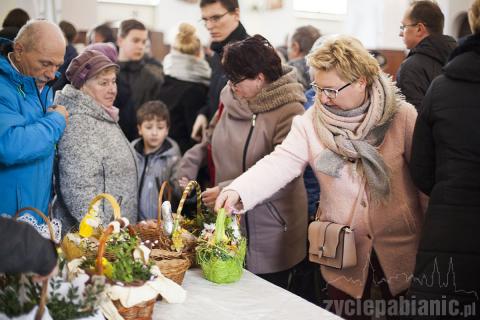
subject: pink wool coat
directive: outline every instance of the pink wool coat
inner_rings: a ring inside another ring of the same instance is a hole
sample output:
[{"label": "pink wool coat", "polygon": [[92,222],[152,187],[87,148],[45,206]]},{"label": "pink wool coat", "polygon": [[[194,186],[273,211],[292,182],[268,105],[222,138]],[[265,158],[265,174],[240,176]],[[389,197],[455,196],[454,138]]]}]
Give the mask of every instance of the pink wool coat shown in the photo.
[{"label": "pink wool coat", "polygon": [[395,115],[379,150],[391,172],[391,198],[385,205],[369,202],[368,189],[355,172],[355,165],[349,162],[342,168],[340,177],[336,178],[315,170],[315,160],[325,148],[317,137],[313,125],[313,107],[303,115],[294,117],[291,131],[282,144],[277,147],[274,152],[260,160],[258,163],[224,189],[238,191],[246,211],[270,196],[277,190],[282,188],[290,181],[301,174],[307,164],[311,165],[320,184],[320,220],[331,221],[342,224],[347,224],[352,220],[351,226],[355,235],[358,262],[356,266],[342,270],[321,266],[322,275],[329,284],[356,298],[361,298],[369,270],[369,257],[374,248],[393,295],[400,293],[408,288],[414,269],[415,259],[424,213],[424,200],[413,184],[408,167],[413,131],[417,113],[413,106],[401,100],[399,110]]}]

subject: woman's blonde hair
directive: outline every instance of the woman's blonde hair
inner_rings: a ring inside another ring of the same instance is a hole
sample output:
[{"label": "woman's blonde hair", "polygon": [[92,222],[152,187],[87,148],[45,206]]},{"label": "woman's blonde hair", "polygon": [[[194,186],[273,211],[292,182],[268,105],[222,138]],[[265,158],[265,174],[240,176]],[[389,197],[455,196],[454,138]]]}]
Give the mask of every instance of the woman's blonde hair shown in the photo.
[{"label": "woman's blonde hair", "polygon": [[475,0],[471,6],[468,12],[468,18],[471,30],[473,34],[480,34],[480,0]]},{"label": "woman's blonde hair", "polygon": [[179,32],[176,37],[174,43],[173,48],[178,51],[185,54],[196,55],[200,52],[201,44],[199,38],[195,35],[196,31],[195,27],[187,23],[181,23],[179,27]]},{"label": "woman's blonde hair", "polygon": [[326,71],[335,70],[341,79],[348,82],[352,82],[357,80],[362,77],[366,77],[367,85],[370,86],[381,71],[377,61],[363,46],[359,40],[353,37],[344,35],[330,37],[326,39],[321,46],[316,49],[307,56],[307,64],[315,70]]}]

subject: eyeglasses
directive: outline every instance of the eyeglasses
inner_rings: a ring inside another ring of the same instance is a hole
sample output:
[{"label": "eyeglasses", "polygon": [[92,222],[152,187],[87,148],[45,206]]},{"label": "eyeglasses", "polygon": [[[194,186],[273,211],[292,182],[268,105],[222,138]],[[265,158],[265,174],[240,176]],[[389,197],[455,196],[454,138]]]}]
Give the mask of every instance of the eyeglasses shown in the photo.
[{"label": "eyeglasses", "polygon": [[333,100],[336,99],[340,91],[341,91],[351,85],[354,81],[348,83],[340,88],[338,89],[326,88],[322,88],[318,86],[315,82],[312,82],[310,85],[313,87],[317,94],[322,93],[329,98]]},{"label": "eyeglasses", "polygon": [[403,24],[399,27],[401,31],[404,31],[407,27],[411,27],[416,26],[420,23],[418,21],[417,23],[404,25]]},{"label": "eyeglasses", "polygon": [[210,17],[203,17],[198,21],[205,23],[203,24],[207,24],[209,21],[213,23],[216,23],[221,20],[221,18],[225,16],[227,14],[231,12],[229,11],[228,11],[224,13],[219,15],[214,15]]},{"label": "eyeglasses", "polygon": [[236,86],[237,85],[241,82],[247,79],[247,77],[236,78],[232,77],[231,77],[227,75],[226,77],[232,86]]}]

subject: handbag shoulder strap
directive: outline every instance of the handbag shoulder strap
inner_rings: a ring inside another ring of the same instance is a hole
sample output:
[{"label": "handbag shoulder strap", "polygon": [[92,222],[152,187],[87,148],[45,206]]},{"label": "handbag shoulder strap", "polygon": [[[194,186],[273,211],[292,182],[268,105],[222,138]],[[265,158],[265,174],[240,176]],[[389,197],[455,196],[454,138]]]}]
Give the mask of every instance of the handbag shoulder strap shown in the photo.
[{"label": "handbag shoulder strap", "polygon": [[328,222],[325,223],[328,225],[325,225],[323,230],[322,256],[329,258],[335,258],[338,246],[340,242],[340,236],[341,230],[345,228],[344,225]]},{"label": "handbag shoulder strap", "polygon": [[[365,185],[366,181],[364,176],[361,181],[359,191],[358,193],[351,212],[350,217],[347,224],[345,224],[349,227],[350,227],[353,220],[354,214],[356,212],[359,202],[360,198],[363,196],[365,189]],[[320,220],[321,212],[321,207],[319,204],[316,214],[316,220]]]}]

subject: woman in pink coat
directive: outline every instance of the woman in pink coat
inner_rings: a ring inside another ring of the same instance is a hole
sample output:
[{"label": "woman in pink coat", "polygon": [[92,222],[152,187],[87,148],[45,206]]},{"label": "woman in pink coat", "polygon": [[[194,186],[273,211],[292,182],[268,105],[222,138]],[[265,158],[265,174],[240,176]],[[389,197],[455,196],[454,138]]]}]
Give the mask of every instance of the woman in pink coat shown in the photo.
[{"label": "woman in pink coat", "polygon": [[[322,273],[328,284],[328,294],[334,300],[369,299],[371,284],[379,283],[384,299],[393,299],[403,295],[409,286],[413,271],[424,211],[419,193],[412,183],[408,168],[413,130],[417,114],[413,106],[404,101],[390,78],[381,72],[378,63],[355,38],[344,36],[328,38],[323,45],[308,56],[308,63],[313,68],[315,76],[312,85],[316,90],[316,103],[304,115],[295,117],[290,132],[281,145],[225,188],[217,199],[215,208],[225,207],[230,211],[241,208],[248,210],[281,189],[290,181],[301,174],[308,163],[314,170],[321,188],[318,216],[320,220],[350,225],[354,231],[357,254],[357,265],[342,270],[321,266]],[[343,310],[336,309],[337,314],[344,316]],[[353,318],[363,318],[363,314],[357,313]]]}]

